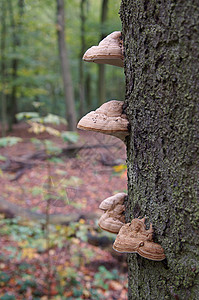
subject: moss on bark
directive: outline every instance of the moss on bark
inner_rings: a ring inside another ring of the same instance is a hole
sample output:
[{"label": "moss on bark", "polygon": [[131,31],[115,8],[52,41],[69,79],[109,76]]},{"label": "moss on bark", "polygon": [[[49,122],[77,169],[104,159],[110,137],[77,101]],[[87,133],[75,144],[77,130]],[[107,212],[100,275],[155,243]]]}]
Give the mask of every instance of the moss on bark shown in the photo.
[{"label": "moss on bark", "polygon": [[147,225],[152,222],[155,234],[155,241],[161,244],[165,251],[167,262],[155,262],[144,259],[135,254],[130,254],[128,258],[129,270],[129,299],[199,299],[199,204],[198,200],[199,158],[199,121],[198,80],[199,64],[198,59],[199,49],[198,44],[199,28],[198,24],[199,14],[197,1],[191,0],[172,1],[166,0],[138,0],[133,1],[123,0],[120,11],[123,28],[125,55],[126,94],[127,113],[131,127],[131,133],[127,144],[128,186],[129,199],[126,209],[126,217],[128,221],[134,217],[147,216]]}]

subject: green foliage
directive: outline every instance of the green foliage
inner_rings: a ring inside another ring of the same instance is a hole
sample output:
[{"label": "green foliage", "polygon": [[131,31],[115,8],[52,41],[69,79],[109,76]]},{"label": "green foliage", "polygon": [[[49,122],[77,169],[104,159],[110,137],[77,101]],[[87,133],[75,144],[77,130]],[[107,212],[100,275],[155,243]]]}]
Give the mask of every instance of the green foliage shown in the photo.
[{"label": "green foliage", "polygon": [[[22,248],[35,248],[43,251],[46,247],[45,242],[45,235],[43,229],[43,222],[30,222],[23,224],[20,218],[6,219],[1,218],[0,221],[0,235],[4,236],[8,235],[11,236],[12,240],[18,242]],[[87,241],[88,226],[79,222],[72,222],[69,226],[59,225],[50,225],[50,234],[51,246],[57,246],[62,247],[67,239],[69,240],[75,236],[83,241]],[[12,257],[16,256],[16,249],[13,247],[8,248],[8,245],[7,249],[12,252]],[[92,257],[92,253],[84,249],[83,251],[86,257]]]},{"label": "green foliage", "polygon": [[67,124],[66,120],[65,119],[53,114],[48,114],[47,116],[42,119],[40,119],[41,121],[39,122],[49,123],[57,125],[58,125],[62,124],[60,123]]},{"label": "green foliage", "polygon": [[18,280],[18,282],[17,282],[20,286],[20,290],[18,291],[23,292],[27,291],[28,287],[36,287],[36,283],[35,280],[29,280],[31,279],[27,280],[29,279],[25,280]]},{"label": "green foliage", "polygon": [[4,296],[0,297],[0,300],[16,300],[15,296],[8,293],[7,292]]},{"label": "green foliage", "polygon": [[[89,225],[84,224],[83,219],[78,222],[70,223],[70,226],[58,225],[50,225],[49,246],[54,252],[53,261],[57,262],[56,248],[60,252],[63,248],[67,255],[70,255],[70,263],[64,260],[62,263],[53,266],[53,273],[56,278],[57,290],[59,294],[58,299],[81,299],[85,297],[85,292],[89,295],[90,299],[96,300],[107,299],[100,293],[99,289],[108,290],[109,286],[109,281],[119,279],[119,275],[117,270],[108,271],[104,266],[100,266],[98,271],[94,276],[94,280],[89,274],[87,281],[90,277],[91,283],[86,290],[84,285],[85,279],[85,274],[81,270],[81,266],[89,262],[91,258],[95,257],[96,253],[91,248],[87,248],[83,242],[83,248],[80,241],[85,241],[85,237],[89,229]],[[0,280],[1,286],[9,286],[11,281],[15,280],[15,289],[25,298],[28,291],[32,291],[33,299],[39,299],[45,294],[43,294],[35,276],[38,266],[46,268],[45,261],[41,261],[41,256],[37,262],[38,254],[46,255],[47,247],[46,242],[46,238],[42,222],[25,222],[18,218],[12,219],[0,219],[0,236],[10,236],[12,241],[14,241],[13,245],[4,247],[8,254],[4,257],[0,256],[1,262],[13,261],[12,266],[16,260],[18,266],[14,268],[12,273],[0,271]],[[13,295],[8,294],[1,295],[0,299],[15,299]],[[68,290],[72,291],[73,297],[64,297],[64,292]]]},{"label": "green foliage", "polygon": [[21,224],[21,220],[20,217],[16,217],[18,218],[7,219],[1,218],[0,221],[0,234],[3,235],[11,235],[13,239],[13,240],[18,241],[28,240],[29,237],[33,239],[34,238],[38,238],[42,236],[43,236],[43,231],[41,227],[42,225],[42,223],[37,222],[36,224],[30,222],[28,227],[26,224]]},{"label": "green foliage", "polygon": [[0,161],[6,161],[8,159],[4,156],[0,155]]},{"label": "green foliage", "polygon": [[8,136],[7,137],[1,138],[0,139],[0,147],[3,147],[12,146],[16,144],[21,141],[22,141],[22,139],[18,137]]},{"label": "green foliage", "polygon": [[[59,155],[61,152],[60,146],[59,148],[53,141],[46,139],[42,140],[35,138],[31,138],[31,142],[35,145],[37,149],[39,149],[43,147],[45,148],[46,154],[51,155]],[[55,160],[58,159],[58,160],[60,159],[55,157],[52,161],[54,160],[54,162],[60,162]]]},{"label": "green foliage", "polygon": [[[76,237],[77,237],[82,240],[82,241],[87,242],[88,238],[87,235],[88,231],[87,227],[83,224],[84,225],[80,225],[79,224],[78,229],[76,233]],[[88,253],[86,250],[85,254],[87,255]]]},{"label": "green foliage", "polygon": [[39,113],[35,112],[21,112],[17,114],[16,113],[16,117],[18,121],[20,121],[24,119],[34,119],[39,117]]},{"label": "green foliage", "polygon": [[[18,5],[21,1],[15,0],[9,1],[12,6],[14,24],[12,22],[11,12],[6,0],[2,0],[6,8],[6,14],[0,9],[0,19],[5,18],[7,28],[6,37],[6,48],[4,61],[6,70],[5,87],[0,81],[0,93],[4,89],[7,100],[11,100],[12,91],[15,87],[19,112],[16,116],[19,122],[27,119],[34,133],[46,132],[57,137],[68,143],[76,143],[79,137],[78,133],[56,130],[48,124],[58,125],[67,123],[63,118],[67,109],[65,105],[57,47],[56,8],[56,1],[44,0],[45,1],[31,0],[24,1],[22,15]],[[34,269],[34,263],[28,263],[24,260],[36,260],[35,254],[45,253],[50,249],[67,249],[66,253],[71,250],[71,260],[75,266],[62,268],[64,273],[60,274],[59,280],[65,280],[64,287],[70,288],[73,292],[73,297],[60,297],[64,299],[82,299],[84,291],[81,281],[85,275],[78,274],[77,267],[88,261],[95,255],[91,249],[78,246],[87,241],[88,226],[83,221],[72,223],[68,226],[49,226],[49,249],[47,249],[44,222],[23,222],[18,218],[9,220],[0,218],[0,236],[8,236],[13,242],[12,246],[2,246],[7,252],[6,257],[1,256],[2,261],[17,261],[17,269],[14,275],[20,275],[20,279],[16,283],[15,287],[19,289],[25,300],[28,290],[33,290],[33,299],[41,299],[42,296],[36,288],[36,278],[28,273]],[[80,34],[80,0],[70,0],[65,2],[66,6],[66,39],[75,96],[77,112],[80,105],[79,88],[79,68],[81,43]],[[89,0],[86,9],[85,36],[85,50],[90,46],[98,44],[102,30],[106,35],[115,30],[120,30],[121,26],[118,14],[120,0],[109,0],[108,20],[103,28],[100,28],[100,19],[101,1]],[[47,188],[34,186],[29,190],[35,197],[44,195],[43,200],[61,200],[65,203],[81,208],[83,204],[72,201],[67,190],[68,187],[76,188],[83,183],[79,177],[71,177],[63,180],[62,185],[55,183],[52,194],[46,192]],[[123,69],[106,66],[107,94],[107,99],[123,98]],[[90,77],[90,95],[91,101],[85,106],[88,111],[97,106],[97,93],[98,65],[83,63],[85,79]],[[60,148],[54,143],[46,139],[42,140],[35,138],[31,140],[37,148],[44,149],[49,156],[60,154]],[[95,278],[95,284],[102,287],[113,277],[107,269],[100,269]],[[13,136],[0,139],[0,147],[12,146],[22,140]],[[105,299],[93,286],[89,290],[91,299]],[[10,273],[0,272],[0,281],[9,286]],[[9,300],[16,299],[14,295],[7,293],[0,296],[0,300]],[[13,64],[14,59],[18,60],[17,76],[13,76]],[[14,32],[19,43],[13,48],[13,34]],[[61,158],[51,157],[51,162],[59,163]],[[104,276],[104,282],[100,282],[99,276]],[[0,155],[0,160],[5,161],[6,157]],[[9,102],[6,110],[11,111]],[[2,23],[0,23],[0,31],[2,28]]]},{"label": "green foliage", "polygon": [[76,132],[62,131],[61,134],[62,139],[67,142],[75,143],[77,142],[79,138],[79,134]]},{"label": "green foliage", "polygon": [[64,162],[61,158],[56,157],[52,157],[48,160],[53,163],[60,164]]},{"label": "green foliage", "polygon": [[[80,299],[78,300],[82,299],[80,296],[83,294],[83,288],[79,288],[79,289],[74,287],[73,290],[73,294],[75,298],[76,299]],[[78,298],[79,296],[80,298]]]},{"label": "green foliage", "polygon": [[0,275],[0,282],[6,283],[7,282],[10,280],[11,276],[4,272],[1,272]]},{"label": "green foliage", "polygon": [[35,196],[41,195],[45,192],[44,191],[43,187],[35,186],[31,189],[31,192],[34,197]]},{"label": "green foliage", "polygon": [[111,272],[107,270],[104,266],[100,266],[99,269],[98,273],[95,274],[94,279],[95,279],[94,282],[95,285],[103,288],[104,289],[108,289],[108,283],[107,285],[106,280],[115,280],[119,278],[118,271],[116,269],[111,271]]},{"label": "green foliage", "polygon": [[26,262],[21,262],[19,266],[19,270],[22,271],[26,271],[31,269],[35,267],[33,265]]},{"label": "green foliage", "polygon": [[60,147],[57,147],[55,143],[50,140],[45,139],[43,142],[45,146],[46,153],[49,155],[57,155],[61,153],[61,151]]},{"label": "green foliage", "polygon": [[65,119],[57,115],[53,114],[50,113],[43,117],[40,117],[40,114],[37,112],[21,112],[17,114],[16,113],[16,117],[18,121],[25,120],[23,119],[27,120],[29,119],[34,122],[43,123],[49,123],[55,125],[60,125],[61,123],[66,125],[67,123]]},{"label": "green foliage", "polygon": [[[20,112],[31,111],[34,104],[35,112],[39,112],[45,115],[49,114],[56,114],[64,117],[66,110],[63,94],[63,89],[57,48],[56,7],[56,2],[47,0],[43,1],[34,1],[32,0],[24,1],[24,6],[21,13],[17,0],[12,0],[13,24],[9,8],[5,0],[1,0],[5,5],[6,12],[0,11],[0,19],[5,18],[7,28],[5,44],[6,48],[4,61],[6,69],[6,74],[4,92],[9,98],[12,92],[12,88],[15,87],[17,91],[17,98],[18,108]],[[81,24],[80,15],[80,1],[75,0],[65,2],[66,22],[66,40],[75,95],[76,109],[80,106],[79,93],[79,67],[81,43],[81,35],[80,28]],[[100,23],[101,1],[90,0],[86,6],[85,33],[85,50],[91,46],[98,44],[102,30],[106,35],[113,31],[121,29],[121,23],[118,13],[121,0],[109,0],[108,15],[108,19],[102,29]],[[107,66],[106,71],[107,91],[107,99],[123,98],[124,84],[123,69]],[[90,76],[90,94],[92,101],[87,106],[88,111],[96,106],[97,102],[97,65],[84,63],[84,73],[85,77]],[[12,67],[14,58],[18,60],[18,70],[15,79],[12,75]],[[19,43],[13,48],[13,34],[15,34]],[[0,82],[0,92],[4,88]]]},{"label": "green foliage", "polygon": [[95,289],[90,289],[91,296],[93,300],[101,300],[106,299],[104,296]]},{"label": "green foliage", "polygon": [[30,140],[36,147],[38,149],[41,147],[42,143],[43,142],[39,139],[35,138],[31,138]]},{"label": "green foliage", "polygon": [[[67,123],[65,119],[59,116],[53,114],[49,114],[45,116],[41,117],[39,113],[33,112],[21,112],[16,115],[17,119],[20,121],[23,119],[28,120],[27,123],[31,126],[30,131],[34,132],[35,134],[39,134],[43,132],[47,132],[51,135],[57,136],[62,138],[65,142],[73,143],[77,142],[79,138],[79,134],[76,132],[64,131],[60,131],[51,127],[43,125],[45,124],[60,125],[61,123],[66,125]],[[41,141],[41,140],[34,138],[30,139],[38,148],[42,146],[43,145],[48,155],[57,155],[61,153],[61,152],[60,148],[56,146],[53,142],[47,139]]]}]

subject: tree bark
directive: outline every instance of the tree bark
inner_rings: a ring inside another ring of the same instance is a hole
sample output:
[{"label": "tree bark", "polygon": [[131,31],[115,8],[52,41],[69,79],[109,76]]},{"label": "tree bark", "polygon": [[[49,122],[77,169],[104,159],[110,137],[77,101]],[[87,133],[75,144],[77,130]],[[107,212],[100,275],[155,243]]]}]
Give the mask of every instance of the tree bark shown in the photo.
[{"label": "tree bark", "polygon": [[64,89],[66,108],[66,117],[68,124],[68,130],[71,131],[75,131],[76,129],[76,114],[75,110],[73,86],[71,77],[70,70],[69,62],[67,52],[65,40],[65,19],[64,4],[64,0],[57,0],[57,26],[58,46],[59,50],[60,62],[62,74]]},{"label": "tree bark", "polygon": [[199,51],[198,42],[199,28],[198,24],[199,14],[197,0],[184,0],[178,1],[162,0],[158,1],[148,0],[132,1],[122,0],[120,12],[122,21],[125,56],[126,93],[127,113],[131,127],[131,132],[127,142],[128,190],[129,198],[126,208],[126,218],[129,222],[133,217],[146,216],[147,226],[152,222],[155,236],[154,240],[164,248],[167,260],[163,262],[150,261],[135,254],[128,254],[129,280],[129,299],[181,299],[199,299],[199,210],[198,205],[199,151],[199,116],[198,89],[197,91],[199,67],[198,55]]},{"label": "tree bark", "polygon": [[[106,100],[106,92],[105,73],[105,65],[103,64],[99,64],[98,67],[98,88],[99,102],[99,106],[103,104]],[[106,37],[107,31],[106,29],[105,31],[105,24],[107,20],[108,10],[108,0],[102,0],[101,17],[101,34],[100,41],[104,38]]]}]

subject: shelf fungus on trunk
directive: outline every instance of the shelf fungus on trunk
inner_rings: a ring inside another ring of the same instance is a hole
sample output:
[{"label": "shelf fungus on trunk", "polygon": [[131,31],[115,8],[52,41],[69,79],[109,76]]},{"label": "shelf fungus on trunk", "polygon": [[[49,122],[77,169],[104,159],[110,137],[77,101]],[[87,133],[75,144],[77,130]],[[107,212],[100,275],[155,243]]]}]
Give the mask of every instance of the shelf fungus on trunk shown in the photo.
[{"label": "shelf fungus on trunk", "polygon": [[124,66],[123,59],[124,61],[123,50],[123,45],[122,36],[120,31],[116,31],[110,34],[100,42],[98,46],[93,46],[86,51],[82,59],[88,62],[92,62],[100,64],[107,64],[122,67]]},{"label": "shelf fungus on trunk", "polygon": [[99,220],[99,225],[102,229],[112,233],[118,233],[121,227],[125,224],[125,220],[124,211],[125,208],[123,204],[125,199],[128,195],[124,193],[117,193],[117,194],[106,199],[102,201],[99,207],[100,209],[104,210],[104,213]]},{"label": "shelf fungus on trunk", "polygon": [[112,100],[105,103],[95,110],[90,112],[83,117],[82,117],[77,125],[78,129],[94,131],[99,132],[117,137],[121,139],[123,141],[125,141],[126,136],[130,135],[129,134],[128,125],[129,123],[126,114],[123,113],[123,108],[124,102],[122,101]]},{"label": "shelf fungus on trunk", "polygon": [[113,207],[112,207],[105,212],[104,213],[99,220],[98,225],[99,223],[100,228],[106,231],[117,234],[122,226],[125,224],[124,207],[124,205],[119,204]]},{"label": "shelf fungus on trunk", "polygon": [[99,207],[100,209],[105,211],[116,205],[121,204],[123,204],[125,199],[128,196],[126,195],[128,194],[120,192],[122,193],[118,193],[110,197],[109,197],[102,201]]},{"label": "shelf fungus on trunk", "polygon": [[119,232],[113,245],[113,249],[119,252],[124,253],[137,253],[141,256],[148,259],[158,261],[164,260],[165,256],[163,248],[158,244],[153,242],[152,235],[153,233],[152,224],[150,224],[150,228],[146,231],[145,224],[145,218],[141,219],[136,218],[131,221],[131,223],[124,224],[121,228]]}]

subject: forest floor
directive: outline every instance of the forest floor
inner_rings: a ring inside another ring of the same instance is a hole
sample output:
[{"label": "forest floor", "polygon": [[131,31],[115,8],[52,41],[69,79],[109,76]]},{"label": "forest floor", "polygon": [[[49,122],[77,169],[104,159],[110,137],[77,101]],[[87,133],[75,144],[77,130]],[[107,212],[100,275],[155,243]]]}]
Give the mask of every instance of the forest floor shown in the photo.
[{"label": "forest floor", "polygon": [[[0,237],[1,241],[0,254],[0,300],[13,299],[101,299],[127,299],[127,275],[126,256],[115,253],[112,249],[112,242],[115,238],[114,234],[107,233],[99,229],[97,216],[103,214],[98,208],[102,200],[118,192],[127,192],[127,179],[125,162],[126,158],[125,144],[116,138],[98,133],[79,131],[79,139],[70,155],[65,154],[51,157],[48,161],[42,155],[44,148],[35,144],[34,139],[47,140],[54,143],[58,148],[66,148],[71,146],[59,138],[51,136],[46,133],[36,135],[28,131],[28,125],[24,123],[17,124],[10,136],[21,137],[22,141],[12,146],[0,148],[0,197],[11,204],[19,206],[23,209],[45,216],[43,220],[37,222],[21,218],[15,218],[7,219],[5,212],[0,215]],[[64,215],[71,217],[70,221],[63,224],[50,225],[47,238],[45,229],[47,203],[49,203],[49,214]],[[50,178],[50,201],[47,201],[49,193],[47,186]],[[73,220],[73,216],[79,216],[78,220]]]}]

